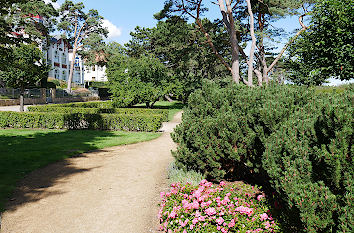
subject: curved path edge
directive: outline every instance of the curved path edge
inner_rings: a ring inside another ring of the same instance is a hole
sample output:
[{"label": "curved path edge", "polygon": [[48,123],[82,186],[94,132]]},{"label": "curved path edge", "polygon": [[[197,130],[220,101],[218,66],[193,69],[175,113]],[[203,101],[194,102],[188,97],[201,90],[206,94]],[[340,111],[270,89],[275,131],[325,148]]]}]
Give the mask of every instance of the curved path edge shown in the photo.
[{"label": "curved path edge", "polygon": [[171,152],[176,146],[171,139],[170,134],[176,125],[181,122],[182,112],[178,112],[171,122],[163,123],[163,135],[155,140],[130,145],[113,147],[98,151],[88,153],[53,164],[32,173],[21,182],[16,190],[12,200],[7,204],[7,210],[2,214],[1,233],[62,233],[66,232],[75,233],[115,233],[120,232],[135,233],[156,232],[158,224],[156,215],[158,210],[159,192],[167,188],[166,169],[173,160]]}]

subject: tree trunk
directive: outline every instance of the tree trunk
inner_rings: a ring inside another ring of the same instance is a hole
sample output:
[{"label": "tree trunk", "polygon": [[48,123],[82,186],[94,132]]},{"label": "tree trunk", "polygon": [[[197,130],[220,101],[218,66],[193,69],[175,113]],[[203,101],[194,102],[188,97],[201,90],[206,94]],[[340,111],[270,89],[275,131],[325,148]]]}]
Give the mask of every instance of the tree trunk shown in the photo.
[{"label": "tree trunk", "polygon": [[230,0],[226,0],[226,4],[227,10],[226,10],[224,2],[224,0],[218,0],[219,4],[219,7],[223,17],[223,21],[230,34],[230,38],[232,57],[232,62],[231,71],[234,82],[239,83],[240,81],[240,68],[239,53],[239,49],[237,35],[236,31],[235,24],[232,13],[232,9]]},{"label": "tree trunk", "polygon": [[254,57],[254,53],[256,45],[256,39],[254,29],[254,17],[250,0],[246,0],[247,4],[248,11],[250,19],[250,30],[252,41],[250,53],[248,67],[248,83],[251,85],[253,85],[253,74],[254,70],[253,65]]},{"label": "tree trunk", "polygon": [[20,112],[24,112],[24,88],[23,85],[20,89]]},{"label": "tree trunk", "polygon": [[72,83],[73,78],[74,70],[75,59],[77,51],[76,51],[77,49],[75,45],[74,46],[73,51],[73,55],[70,68],[69,76],[67,84],[68,86],[67,85],[67,90],[70,94],[71,93]]}]

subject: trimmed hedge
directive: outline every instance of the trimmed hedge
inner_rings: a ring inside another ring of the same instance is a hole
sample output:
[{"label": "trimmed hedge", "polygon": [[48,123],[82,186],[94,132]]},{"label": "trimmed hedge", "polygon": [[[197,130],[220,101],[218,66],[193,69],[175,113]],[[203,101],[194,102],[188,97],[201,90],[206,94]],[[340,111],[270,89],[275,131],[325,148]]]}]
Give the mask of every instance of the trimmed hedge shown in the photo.
[{"label": "trimmed hedge", "polygon": [[86,113],[93,114],[108,113],[113,114],[140,115],[163,115],[164,117],[164,121],[168,121],[168,110],[166,109],[156,109],[134,108],[104,108],[82,107],[71,107],[64,105],[45,105],[41,106],[32,106],[28,107],[28,111],[31,112],[46,112],[69,113]]},{"label": "trimmed hedge", "polygon": [[58,107],[64,107],[81,108],[104,108],[108,109],[111,108],[115,108],[114,103],[110,101],[98,101],[96,102],[79,102],[73,103],[59,104],[51,105],[49,106]]},{"label": "trimmed hedge", "polygon": [[172,136],[175,142],[179,145],[174,154],[177,167],[199,171],[209,179],[247,179],[276,191],[280,198],[283,212],[287,213],[290,232],[337,232],[353,232],[353,206],[354,192],[353,188],[354,172],[353,151],[354,126],[353,117],[353,89],[348,89],[342,94],[317,94],[314,90],[305,87],[287,86],[274,86],[258,88],[249,88],[241,86],[233,86],[225,88],[219,88],[216,84],[206,83],[202,89],[191,95],[188,106],[183,115],[183,123],[178,126]]},{"label": "trimmed hedge", "polygon": [[60,129],[84,129],[107,130],[145,131],[147,132],[158,131],[161,126],[165,116],[158,114],[153,115],[149,114],[142,115],[142,114],[133,115],[119,114],[101,114],[79,113],[73,113],[33,112],[26,112],[22,113],[14,112],[0,112],[0,128],[37,128]]}]

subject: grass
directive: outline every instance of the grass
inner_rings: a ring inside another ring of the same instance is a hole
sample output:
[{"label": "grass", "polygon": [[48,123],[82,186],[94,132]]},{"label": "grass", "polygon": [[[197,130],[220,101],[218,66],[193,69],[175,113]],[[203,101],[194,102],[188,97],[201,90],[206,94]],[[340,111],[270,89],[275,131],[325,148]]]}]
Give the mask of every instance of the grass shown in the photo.
[{"label": "grass", "polygon": [[16,186],[17,182],[30,172],[54,162],[85,152],[104,148],[114,146],[129,144],[155,139],[161,135],[160,133],[132,132],[110,131],[100,131],[80,130],[76,131],[58,130],[41,130],[19,129],[0,129],[0,211],[3,210],[5,201],[9,198]]},{"label": "grass", "polygon": [[[182,111],[185,105],[180,102],[176,101],[171,102],[167,101],[157,101],[153,107],[155,109],[167,109],[169,110],[169,114],[168,117],[169,121],[171,121],[176,113]],[[134,106],[141,107],[145,107],[145,104],[138,104]]]}]

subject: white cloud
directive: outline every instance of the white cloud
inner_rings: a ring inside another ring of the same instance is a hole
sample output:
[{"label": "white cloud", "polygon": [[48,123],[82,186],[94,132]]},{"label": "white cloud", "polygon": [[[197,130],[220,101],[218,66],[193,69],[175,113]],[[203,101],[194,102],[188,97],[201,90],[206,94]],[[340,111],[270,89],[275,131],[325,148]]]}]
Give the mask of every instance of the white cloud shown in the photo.
[{"label": "white cloud", "polygon": [[111,22],[109,20],[105,19],[103,21],[103,27],[106,27],[108,30],[109,31],[108,38],[109,39],[120,37],[122,33],[121,29],[119,28]]},{"label": "white cloud", "polygon": [[44,0],[45,3],[52,3],[52,5],[53,5],[55,9],[59,9],[60,8],[60,4],[57,2],[53,2],[50,0]]}]

